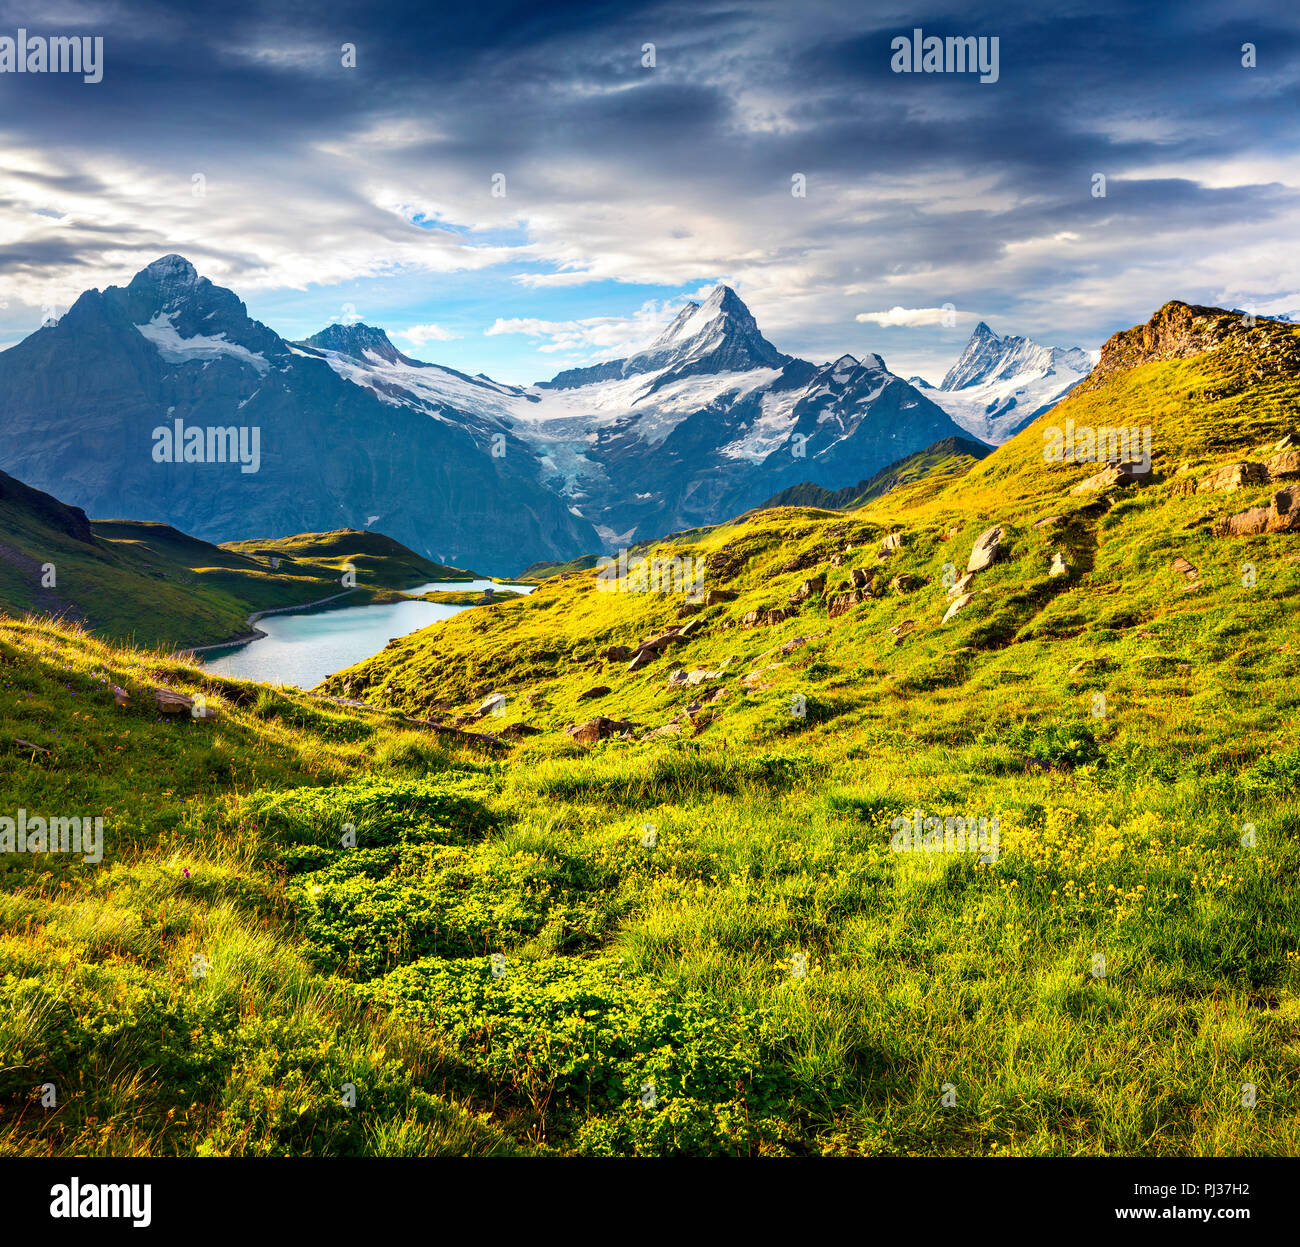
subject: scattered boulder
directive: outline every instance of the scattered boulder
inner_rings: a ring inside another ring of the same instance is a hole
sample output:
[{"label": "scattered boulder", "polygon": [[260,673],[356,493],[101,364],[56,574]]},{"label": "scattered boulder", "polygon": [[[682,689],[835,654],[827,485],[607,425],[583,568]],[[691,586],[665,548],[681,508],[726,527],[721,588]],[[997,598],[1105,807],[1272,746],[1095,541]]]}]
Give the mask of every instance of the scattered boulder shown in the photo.
[{"label": "scattered boulder", "polygon": [[857,588],[830,598],[828,605],[828,614],[829,618],[835,618],[870,600],[870,591],[866,588]]},{"label": "scattered boulder", "polygon": [[654,651],[642,649],[636,653],[627,666],[626,671],[630,673],[638,670],[653,661],[655,655]]},{"label": "scattered boulder", "polygon": [[895,577],[890,583],[890,587],[895,593],[905,594],[913,591],[923,583],[918,576],[904,573]]},{"label": "scattered boulder", "polygon": [[1300,528],[1300,510],[1297,506],[1297,486],[1275,492],[1267,507],[1252,508],[1214,524],[1212,531],[1215,536],[1243,537],[1265,533],[1277,533],[1292,532]]},{"label": "scattered boulder", "polygon": [[947,623],[971,601],[973,600],[974,594],[970,593],[965,593],[954,600],[948,608],[941,622],[943,624]]},{"label": "scattered boulder", "polygon": [[1111,666],[1111,660],[1106,657],[1095,657],[1082,660],[1069,670],[1069,676],[1075,676],[1104,670]]},{"label": "scattered boulder", "polygon": [[673,736],[680,736],[682,732],[682,727],[681,722],[677,720],[673,720],[647,733],[644,739],[652,739],[660,737]]},{"label": "scattered boulder", "polygon": [[1125,463],[1113,465],[1074,486],[1070,491],[1072,495],[1098,492],[1111,487],[1131,485],[1139,479],[1140,474],[1135,471],[1133,465]]},{"label": "scattered boulder", "polygon": [[894,638],[894,645],[896,646],[902,643],[905,637],[915,629],[915,620],[908,619],[903,621],[899,624],[891,627],[887,630]]},{"label": "scattered boulder", "polygon": [[612,692],[609,686],[598,685],[590,688],[579,695],[578,700],[581,701],[603,697]]},{"label": "scattered boulder", "polygon": [[698,618],[692,620],[677,630],[677,638],[684,639],[691,637],[702,627],[705,620]]},{"label": "scattered boulder", "polygon": [[474,719],[480,719],[491,713],[504,711],[506,703],[506,696],[501,693],[493,693],[470,715]]},{"label": "scattered boulder", "polygon": [[772,626],[794,616],[798,612],[792,607],[776,607],[763,610],[752,610],[745,615],[742,621],[742,628],[748,629],[763,626]]},{"label": "scattered boulder", "polygon": [[1300,476],[1300,451],[1290,450],[1274,455],[1264,463],[1270,479],[1279,480]]},{"label": "scattered boulder", "polygon": [[699,599],[701,606],[709,607],[734,600],[737,596],[736,592],[723,589],[711,588]]},{"label": "scattered boulder", "polygon": [[862,568],[856,568],[851,570],[850,575],[850,580],[854,588],[865,589],[871,586],[873,577]]},{"label": "scattered boulder", "polygon": [[718,670],[695,669],[685,674],[685,684],[690,685],[697,685],[704,682],[722,678],[723,672]]},{"label": "scattered boulder", "polygon": [[1264,464],[1251,462],[1239,462],[1216,469],[1197,483],[1196,492],[1201,493],[1222,490],[1234,490],[1245,486],[1263,484],[1268,480],[1269,472]]},{"label": "scattered boulder", "polygon": [[623,645],[610,645],[597,652],[599,657],[615,661],[622,661],[631,658],[634,652],[631,647]]},{"label": "scattered boulder", "polygon": [[517,722],[506,727],[499,733],[502,737],[510,739],[519,739],[542,734],[542,729],[531,725]]},{"label": "scattered boulder", "polygon": [[776,663],[757,668],[741,678],[740,682],[743,687],[754,689],[767,689],[774,686],[763,678],[768,673],[782,668],[785,664]]},{"label": "scattered boulder", "polygon": [[193,704],[193,700],[187,696],[168,689],[154,688],[153,693],[156,706],[160,713],[168,715],[191,711]]},{"label": "scattered boulder", "polygon": [[1034,522],[1034,527],[1039,529],[1058,524],[1062,522],[1063,517],[1058,515],[1055,515],[1042,518]]},{"label": "scattered boulder", "polygon": [[900,531],[888,535],[881,541],[879,549],[880,554],[888,555],[902,549],[903,545],[903,535]]},{"label": "scattered boulder", "polygon": [[829,629],[820,633],[807,636],[799,636],[795,637],[783,644],[780,648],[780,652],[785,655],[789,655],[799,648],[807,644],[811,641],[822,637],[828,634]]},{"label": "scattered boulder", "polygon": [[114,698],[115,704],[120,707],[127,707],[130,703],[130,694],[125,690],[118,686],[113,686]]},{"label": "scattered boulder", "polygon": [[999,558],[1006,533],[1002,526],[994,526],[982,533],[975,543],[968,561],[967,572],[974,573],[982,571],[993,565]]},{"label": "scattered boulder", "polygon": [[814,577],[804,581],[795,592],[790,595],[789,600],[792,604],[801,603],[814,596],[820,596],[824,591],[826,580],[825,574],[821,573]]},{"label": "scattered boulder", "polygon": [[684,638],[679,629],[671,629],[640,643],[637,649],[641,651],[658,651],[667,648],[670,644],[681,642]]},{"label": "scattered boulder", "polygon": [[950,600],[966,592],[968,587],[974,579],[974,572],[965,572],[947,591],[947,597]]},{"label": "scattered boulder", "polygon": [[1195,579],[1198,574],[1198,569],[1183,557],[1178,555],[1173,561],[1171,565],[1172,570],[1184,575],[1189,579]]},{"label": "scattered boulder", "polygon": [[629,722],[612,720],[603,715],[579,725],[571,725],[564,730],[577,742],[587,744],[634,730],[634,725]]}]

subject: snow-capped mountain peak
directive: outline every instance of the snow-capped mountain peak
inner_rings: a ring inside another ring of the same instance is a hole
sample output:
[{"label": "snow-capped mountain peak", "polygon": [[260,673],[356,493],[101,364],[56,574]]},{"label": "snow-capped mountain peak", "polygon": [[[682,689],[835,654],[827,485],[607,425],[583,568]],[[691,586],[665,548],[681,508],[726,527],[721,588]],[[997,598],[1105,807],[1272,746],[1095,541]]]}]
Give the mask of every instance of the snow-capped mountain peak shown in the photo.
[{"label": "snow-capped mountain peak", "polygon": [[962,353],[945,376],[938,390],[930,390],[928,395],[968,432],[993,445],[1001,444],[1060,399],[1091,370],[1093,360],[1083,349],[1043,346],[1028,338],[1013,335],[999,336],[982,320],[975,328]]},{"label": "snow-capped mountain peak", "polygon": [[763,337],[751,312],[730,286],[718,285],[704,303],[688,302],[660,335],[648,347],[623,359],[562,372],[545,384],[546,388],[565,389],[600,381],[607,381],[654,372],[680,378],[693,375],[730,373],[762,368],[780,368],[791,360]]},{"label": "snow-capped mountain peak", "polygon": [[307,339],[303,344],[325,351],[332,351],[365,362],[368,354],[391,363],[402,363],[418,367],[418,361],[410,360],[395,348],[383,329],[360,323],[348,324],[334,323]]}]

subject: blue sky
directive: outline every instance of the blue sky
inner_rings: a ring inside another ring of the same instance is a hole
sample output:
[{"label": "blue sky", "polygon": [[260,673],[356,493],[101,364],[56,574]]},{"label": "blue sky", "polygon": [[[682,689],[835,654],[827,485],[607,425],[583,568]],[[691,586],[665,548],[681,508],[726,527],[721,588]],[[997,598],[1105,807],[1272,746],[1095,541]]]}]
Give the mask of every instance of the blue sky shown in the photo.
[{"label": "blue sky", "polygon": [[[876,350],[896,372],[940,376],[978,320],[1052,344],[1093,347],[1171,298],[1282,311],[1300,307],[1299,9],[1288,0],[1165,3],[1008,3],[986,7],[856,3],[473,4],[176,4],[50,0],[37,16],[0,2],[0,32],[103,36],[103,82],[62,75],[0,75],[0,345],[15,342],[87,287],[120,284],[158,255],[179,251],[285,337],[303,336],[345,316],[384,326],[407,353],[518,383],[624,352],[647,340],[686,298],[724,279],[736,288],[779,349],[819,360]],[[998,37],[1000,78],[892,72],[891,40],[918,27],[929,35]],[[805,175],[807,196],[790,195],[793,175]],[[1254,44],[1256,67],[1243,67],[1242,44]],[[1092,194],[1096,174],[1106,175],[1106,197]]]}]

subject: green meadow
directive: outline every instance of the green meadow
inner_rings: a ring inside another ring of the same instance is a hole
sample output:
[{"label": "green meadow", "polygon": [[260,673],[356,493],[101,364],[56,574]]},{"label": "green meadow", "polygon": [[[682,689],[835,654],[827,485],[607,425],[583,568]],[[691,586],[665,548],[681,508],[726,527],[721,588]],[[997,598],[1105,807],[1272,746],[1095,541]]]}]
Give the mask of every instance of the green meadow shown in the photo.
[{"label": "green meadow", "polygon": [[[1270,499],[1278,484],[1197,490],[1216,467],[1267,460],[1300,424],[1293,327],[1234,328],[1226,315],[1212,351],[1122,359],[985,460],[909,478],[851,511],[774,507],[644,548],[647,557],[702,561],[704,594],[614,591],[588,567],[549,576],[530,597],[477,607],[397,642],[310,695],[212,676],[199,667],[40,617],[0,619],[0,812],[103,816],[104,861],[40,852],[0,856],[0,1151],[11,1154],[1143,1155],[1295,1154],[1300,1148],[1300,741],[1296,732],[1298,535],[1213,536],[1215,522]],[[1129,483],[1071,492],[1106,465],[1043,462],[1044,427],[1150,427],[1153,471]],[[918,817],[996,827],[995,853],[898,842]],[[207,697],[215,722],[160,717],[147,694],[156,684]],[[1002,529],[996,558],[961,588],[971,553],[989,528]],[[687,623],[692,629],[631,671],[627,651]]]}]

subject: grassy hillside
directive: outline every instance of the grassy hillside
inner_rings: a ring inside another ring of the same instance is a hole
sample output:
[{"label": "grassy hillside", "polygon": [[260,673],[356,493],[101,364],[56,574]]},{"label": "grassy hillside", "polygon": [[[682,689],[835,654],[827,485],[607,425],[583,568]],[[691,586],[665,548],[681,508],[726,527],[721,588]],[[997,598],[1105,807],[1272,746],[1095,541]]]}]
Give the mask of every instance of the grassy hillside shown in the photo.
[{"label": "grassy hillside", "polygon": [[[317,967],[312,947],[294,935],[301,899],[293,881],[332,852],[338,828],[325,820],[312,832],[283,813],[296,793],[355,821],[365,845],[380,811],[399,812],[439,847],[457,844],[487,819],[471,790],[487,771],[478,753],[449,754],[436,738],[385,716],[343,709],[299,695],[211,676],[198,667],[96,640],[84,632],[47,623],[0,621],[0,680],[6,709],[0,724],[0,813],[103,817],[103,862],[94,866],[71,854],[0,854],[0,1155],[495,1153],[519,1150],[466,1095],[451,1090],[445,1055],[413,1025],[376,1015]],[[158,684],[207,699],[219,716],[214,724],[158,715],[148,691]],[[430,778],[455,763],[462,768],[460,786]],[[113,685],[132,694],[127,708],[114,705]],[[356,1107],[343,1107],[344,1083],[356,1087]],[[46,1085],[54,1088],[54,1104],[40,1103]]]},{"label": "grassy hillside", "polygon": [[760,510],[780,506],[808,506],[830,510],[845,510],[859,507],[895,489],[921,481],[947,480],[961,475],[990,453],[990,447],[969,439],[950,436],[887,466],[870,478],[837,490],[831,490],[807,481],[782,491],[768,500]]},{"label": "grassy hillside", "polygon": [[350,603],[364,602],[425,581],[465,577],[473,574],[432,563],[381,534],[350,530],[216,546],[159,523],[120,520],[88,521],[83,512],[0,473],[0,610],[14,616],[32,612],[78,622],[109,638],[178,647],[211,643],[246,633],[246,616],[256,611],[310,602],[341,592],[341,570],[350,561],[355,568],[358,588]]},{"label": "grassy hillside", "polygon": [[[1174,305],[1108,345],[1099,378],[951,485],[904,487],[849,514],[785,507],[665,543],[664,554],[705,559],[704,593],[601,592],[592,573],[546,580],[532,596],[460,614],[327,681],[328,693],[373,703],[372,711],[230,681],[44,624],[0,628],[0,811],[104,812],[108,849],[96,868],[51,855],[5,857],[0,983],[0,1148],[11,1152],[414,1153],[511,1150],[606,1154],[1293,1154],[1300,1150],[1300,748],[1295,725],[1300,534],[1213,537],[1214,523],[1272,496],[1279,483],[1200,489],[1218,467],[1246,461],[1290,472],[1282,441],[1300,419],[1299,331]],[[1152,426],[1155,471],[1130,483],[1072,493],[1105,465],[1044,463],[1044,426],[1118,422]],[[997,820],[996,851],[894,850],[919,818]],[[142,695],[156,681],[210,697],[216,723],[162,722]],[[393,719],[394,710],[515,740],[504,757]],[[989,567],[954,585],[991,525],[1003,530]],[[633,671],[625,651],[658,636],[660,648]],[[110,685],[131,689],[132,707],[115,707]],[[60,1093],[56,1110],[39,1106],[44,1082]]]},{"label": "grassy hillside", "polygon": [[[1300,1102],[1300,902],[1291,883],[1300,864],[1300,746],[1295,729],[1299,548],[1288,533],[1235,540],[1210,535],[1215,520],[1266,500],[1278,484],[1194,492],[1217,465],[1267,459],[1300,418],[1294,330],[1176,306],[1135,359],[1108,371],[946,489],[895,492],[847,516],[808,509],[769,510],[663,551],[706,560],[705,588],[736,596],[699,609],[673,594],[601,592],[593,575],[546,581],[532,598],[465,615],[403,641],[327,683],[333,691],[455,720],[496,692],[506,696],[494,729],[523,723],[542,732],[515,751],[509,779],[519,809],[545,810],[569,857],[612,863],[598,893],[610,917],[557,947],[523,939],[507,947],[531,1001],[563,998],[600,958],[614,958],[624,976],[700,1001],[719,1026],[739,1024],[749,1047],[736,1093],[715,1107],[718,1132],[693,1145],[718,1150],[1163,1153],[1297,1151]],[[454,1029],[467,1061],[490,1061],[493,1047],[471,1020],[499,1006],[459,995],[448,960],[430,955],[388,971],[373,996]],[[1044,426],[1116,423],[1153,429],[1154,472],[1126,486],[1072,493],[1106,465],[1044,463]],[[891,851],[895,820],[922,815],[999,819],[1000,856]],[[950,584],[964,572],[978,536],[995,523],[1005,529],[1000,558],[965,587],[971,596],[946,625]],[[695,619],[699,630],[638,670],[601,655]],[[1220,335],[1209,354],[1180,355],[1199,315]],[[600,716],[610,737],[583,747],[562,730]],[[827,582],[792,609],[790,596],[817,574]],[[613,1148],[650,1146],[610,1127]],[[882,539],[897,532],[902,549],[883,554]],[[872,585],[853,600],[853,570]]]},{"label": "grassy hillside", "polygon": [[431,562],[390,537],[377,532],[346,529],[323,533],[308,533],[277,539],[260,539],[223,543],[222,548],[262,560],[279,558],[282,570],[299,564],[309,568],[329,567],[341,571],[349,562],[357,568],[358,580],[393,587],[410,587],[423,581],[468,580],[479,578],[477,572]]}]

